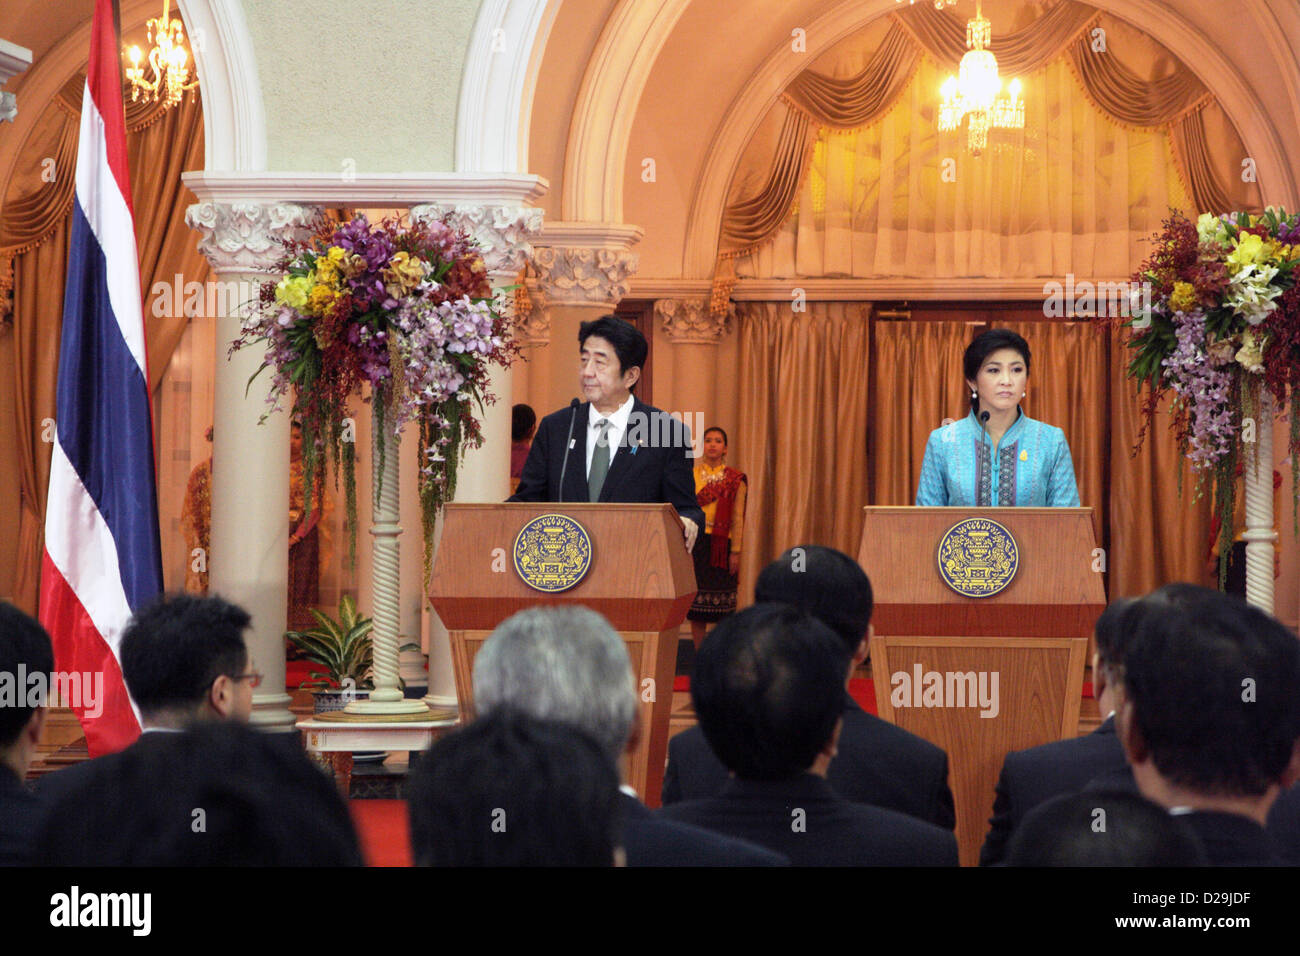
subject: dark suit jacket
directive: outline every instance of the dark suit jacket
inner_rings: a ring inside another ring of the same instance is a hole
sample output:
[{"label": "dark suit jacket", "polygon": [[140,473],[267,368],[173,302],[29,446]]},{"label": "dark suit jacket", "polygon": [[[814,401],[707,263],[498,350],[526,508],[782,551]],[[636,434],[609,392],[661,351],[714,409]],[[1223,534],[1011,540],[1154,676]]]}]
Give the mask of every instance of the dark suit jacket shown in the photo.
[{"label": "dark suit jacket", "polygon": [[[862,710],[846,692],[838,755],[832,760],[826,779],[836,793],[848,800],[896,810],[949,830],[955,826],[954,800],[948,784],[947,754],[936,745]],[[669,743],[669,756],[661,797],[664,805],[718,795],[730,781],[730,773],[712,751],[698,725],[674,736]]]},{"label": "dark suit jacket", "polygon": [[31,844],[39,809],[38,800],[7,766],[0,766],[0,866],[27,866],[31,864]]},{"label": "dark suit jacket", "polygon": [[[704,517],[695,495],[689,428],[667,414],[634,398],[632,411],[620,445],[613,456],[599,500],[603,502],[638,503],[672,503],[679,516],[693,520],[703,533]],[[588,502],[586,455],[590,402],[586,402],[572,411],[567,407],[544,417],[538,427],[516,491],[508,500],[522,502]],[[573,422],[573,447],[565,453],[571,417]],[[562,470],[564,474],[563,489],[559,483]]]},{"label": "dark suit jacket", "polygon": [[1241,815],[1221,812],[1198,811],[1179,815],[1200,838],[1210,866],[1282,866],[1283,861],[1267,831],[1253,820]]},{"label": "dark suit jacket", "polygon": [[849,801],[838,795],[823,778],[807,773],[783,781],[750,781],[733,779],[718,796],[675,804],[657,811],[661,817],[757,843],[785,856],[796,866],[958,866],[958,847],[953,833],[895,811]]},{"label": "dark suit jacket", "polygon": [[696,827],[659,818],[637,799],[625,793],[619,793],[619,805],[623,820],[623,841],[628,867],[655,867],[678,866],[710,867],[789,866],[789,859],[752,843],[733,839]]},{"label": "dark suit jacket", "polygon": [[1274,842],[1279,853],[1289,865],[1300,866],[1300,784],[1281,792],[1270,812],[1267,829]]},{"label": "dark suit jacket", "polygon": [[1082,790],[1096,777],[1125,769],[1127,765],[1114,725],[1114,718],[1110,717],[1094,732],[1083,737],[1059,741],[1007,754],[997,785],[990,830],[981,849],[979,862],[982,867],[1002,861],[1011,836],[1028,811],[1052,797]]}]

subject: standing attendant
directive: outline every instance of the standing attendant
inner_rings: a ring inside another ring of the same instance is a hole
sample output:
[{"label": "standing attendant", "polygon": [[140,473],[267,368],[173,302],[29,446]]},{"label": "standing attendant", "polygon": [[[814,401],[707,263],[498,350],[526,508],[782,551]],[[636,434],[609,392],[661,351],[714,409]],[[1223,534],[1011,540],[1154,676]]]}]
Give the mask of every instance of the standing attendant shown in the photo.
[{"label": "standing attendant", "polygon": [[719,621],[736,610],[742,535],[747,487],[746,474],[726,465],[727,435],[722,428],[714,426],[705,430],[703,437],[703,455],[694,468],[695,497],[704,514],[704,533],[699,535],[693,550],[697,595],[687,616],[691,623],[694,644],[698,649],[704,638],[707,624]]},{"label": "standing attendant", "polygon": [[966,418],[933,430],[927,443],[915,505],[959,507],[1020,506],[1076,507],[1080,504],[1069,447],[1062,429],[1029,418],[1019,406],[1025,396],[1031,357],[1028,343],[1020,335],[1005,329],[989,329],[977,336],[965,350],[964,369],[971,410]]},{"label": "standing attendant", "polygon": [[692,452],[690,431],[682,422],[636,399],[632,393],[648,354],[648,343],[636,327],[609,314],[579,327],[580,385],[586,401],[552,413],[541,420],[511,502],[571,502],[672,503],[682,523],[686,548],[690,550],[705,519],[695,497],[689,459]]}]

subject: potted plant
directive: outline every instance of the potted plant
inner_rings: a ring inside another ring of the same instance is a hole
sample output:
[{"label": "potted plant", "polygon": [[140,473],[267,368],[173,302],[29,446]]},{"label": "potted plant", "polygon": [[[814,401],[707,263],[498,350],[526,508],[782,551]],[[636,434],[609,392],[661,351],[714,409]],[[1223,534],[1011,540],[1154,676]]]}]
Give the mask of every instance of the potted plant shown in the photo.
[{"label": "potted plant", "polygon": [[373,628],[373,618],[358,615],[355,599],[345,593],[340,601],[338,620],[313,608],[311,612],[318,626],[307,630],[286,632],[286,637],[307,659],[323,669],[311,672],[311,679],[303,682],[300,687],[311,688],[314,696],[314,713],[341,710],[349,701],[368,698],[372,683],[373,649],[371,633]]}]

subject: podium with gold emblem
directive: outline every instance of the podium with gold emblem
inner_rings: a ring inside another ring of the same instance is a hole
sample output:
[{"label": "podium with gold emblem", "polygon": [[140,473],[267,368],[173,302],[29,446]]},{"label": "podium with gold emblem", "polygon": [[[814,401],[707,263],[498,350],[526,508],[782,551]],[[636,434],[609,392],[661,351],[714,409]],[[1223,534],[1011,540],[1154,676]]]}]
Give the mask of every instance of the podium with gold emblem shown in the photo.
[{"label": "podium with gold emblem", "polygon": [[695,593],[694,571],[675,510],[668,504],[509,503],[505,504],[448,504],[428,596],[449,634],[462,721],[473,716],[472,671],[474,656],[500,621],[530,606],[579,604],[603,614],[624,639],[636,678],[641,708],[642,740],[630,760],[629,781],[647,805],[658,806],[666,756],[678,633]]},{"label": "podium with gold emblem", "polygon": [[996,781],[1005,753],[1077,735],[1083,678],[1093,628],[1105,605],[1103,578],[1106,556],[1095,542],[1092,508],[1044,508],[866,507],[858,560],[871,579],[875,602],[870,662],[879,716],[936,743],[948,752],[951,784],[957,807],[957,833],[963,864],[974,864],[988,824]]}]

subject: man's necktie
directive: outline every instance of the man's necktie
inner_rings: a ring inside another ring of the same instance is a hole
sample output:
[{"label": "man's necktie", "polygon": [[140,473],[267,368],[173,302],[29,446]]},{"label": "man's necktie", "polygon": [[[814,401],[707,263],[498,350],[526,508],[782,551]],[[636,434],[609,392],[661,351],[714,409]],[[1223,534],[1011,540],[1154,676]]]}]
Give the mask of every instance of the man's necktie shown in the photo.
[{"label": "man's necktie", "polygon": [[602,419],[597,423],[599,430],[593,454],[588,480],[590,502],[598,502],[610,464],[610,453],[608,435],[612,422],[608,419]]}]

